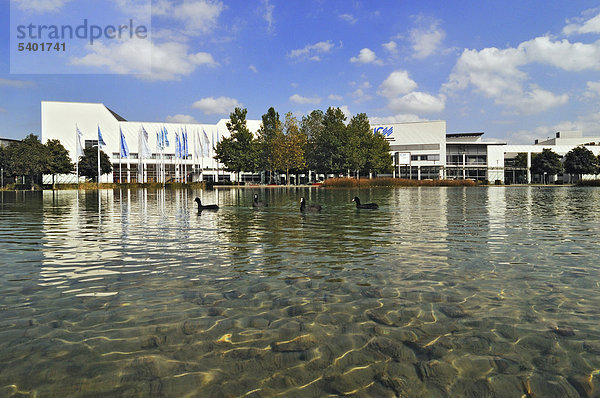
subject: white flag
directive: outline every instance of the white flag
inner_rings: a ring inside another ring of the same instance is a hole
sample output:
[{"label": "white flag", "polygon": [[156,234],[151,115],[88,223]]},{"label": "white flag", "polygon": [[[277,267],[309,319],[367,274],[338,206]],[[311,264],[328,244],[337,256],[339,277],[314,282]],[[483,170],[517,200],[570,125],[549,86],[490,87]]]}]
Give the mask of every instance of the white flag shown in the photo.
[{"label": "white flag", "polygon": [[199,139],[198,131],[196,129],[194,132],[194,158],[196,159],[200,157],[202,152],[202,146]]},{"label": "white flag", "polygon": [[84,153],[83,148],[81,142],[81,137],[83,137],[83,134],[78,128],[76,124],[76,155],[77,157],[82,156],[84,156]]},{"label": "white flag", "polygon": [[148,141],[149,137],[147,132],[142,125],[141,130],[141,135],[142,133],[141,142],[141,158],[147,158],[145,159],[151,158],[152,154]]}]

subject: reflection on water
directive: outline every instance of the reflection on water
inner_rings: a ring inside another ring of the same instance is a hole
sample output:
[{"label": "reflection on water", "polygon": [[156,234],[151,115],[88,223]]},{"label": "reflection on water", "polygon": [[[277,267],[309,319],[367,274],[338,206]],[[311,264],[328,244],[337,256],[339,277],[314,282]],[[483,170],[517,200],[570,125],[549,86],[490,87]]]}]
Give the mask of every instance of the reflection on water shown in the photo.
[{"label": "reflection on water", "polygon": [[[276,189],[196,191],[132,190],[16,192],[0,192],[0,396],[248,396],[528,396],[554,397],[599,395],[600,375],[600,271],[597,240],[600,232],[600,190],[577,188],[490,187],[486,188],[423,188],[362,190]],[[357,211],[351,200],[357,193],[363,200],[379,202],[379,211]],[[304,215],[299,212],[300,197],[323,206],[322,213]],[[194,197],[222,206],[218,212],[197,212]],[[259,211],[250,206],[255,192],[270,206]]]}]

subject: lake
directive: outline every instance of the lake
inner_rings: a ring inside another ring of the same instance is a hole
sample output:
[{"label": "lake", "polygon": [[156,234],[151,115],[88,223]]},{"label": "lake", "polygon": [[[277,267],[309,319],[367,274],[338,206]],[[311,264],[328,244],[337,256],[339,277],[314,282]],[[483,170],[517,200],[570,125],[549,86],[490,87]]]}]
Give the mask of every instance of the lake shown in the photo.
[{"label": "lake", "polygon": [[[525,187],[330,189],[289,188],[202,190],[135,190],[0,192],[0,396],[39,396],[112,397],[116,396],[297,397],[318,396],[560,397],[598,396],[600,388],[600,189],[569,187]],[[300,214],[299,198],[324,206],[319,214]],[[357,210],[351,200],[357,194],[363,202],[378,202],[379,210]],[[206,204],[219,203],[219,211],[198,213],[194,199],[197,195]],[[251,208],[254,192],[270,205],[264,209]]]}]

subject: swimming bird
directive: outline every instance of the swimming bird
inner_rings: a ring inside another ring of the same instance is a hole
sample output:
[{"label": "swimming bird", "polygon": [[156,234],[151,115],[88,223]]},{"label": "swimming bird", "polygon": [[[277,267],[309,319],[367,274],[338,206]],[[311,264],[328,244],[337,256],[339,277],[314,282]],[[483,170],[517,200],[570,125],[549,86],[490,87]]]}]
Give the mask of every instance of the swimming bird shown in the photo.
[{"label": "swimming bird", "polygon": [[254,200],[252,205],[255,209],[256,208],[268,207],[268,204],[258,199],[258,195],[256,194],[254,194]]},{"label": "swimming bird", "polygon": [[200,198],[196,197],[195,199],[195,203],[196,201],[198,205],[198,211],[207,210],[218,210],[219,208],[219,206],[215,204],[209,205],[202,205]]},{"label": "swimming bird", "polygon": [[358,197],[354,197],[353,201],[356,203],[356,208],[359,209],[378,209],[379,207],[376,203],[372,203],[362,204],[361,205],[360,200]]},{"label": "swimming bird", "polygon": [[317,212],[321,211],[321,205],[316,204],[312,204],[306,205],[305,199],[302,197],[300,201],[300,211],[303,212]]}]

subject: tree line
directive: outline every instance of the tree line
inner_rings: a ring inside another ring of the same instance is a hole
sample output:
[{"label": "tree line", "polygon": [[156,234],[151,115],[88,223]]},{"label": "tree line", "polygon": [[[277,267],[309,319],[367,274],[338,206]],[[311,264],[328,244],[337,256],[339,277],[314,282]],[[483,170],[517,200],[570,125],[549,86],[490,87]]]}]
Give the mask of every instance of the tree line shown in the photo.
[{"label": "tree line", "polygon": [[325,112],[316,109],[299,120],[290,112],[286,113],[282,122],[278,113],[272,106],[262,117],[262,123],[256,137],[248,129],[246,123],[247,109],[237,108],[230,114],[230,121],[226,124],[231,136],[218,142],[215,149],[215,159],[223,164],[226,170],[238,173],[238,181],[240,172],[267,172],[269,183],[273,182],[273,173],[285,173],[289,183],[289,174],[310,170],[320,173],[332,173],[336,174],[353,173],[359,174],[392,172],[392,158],[389,144],[382,135],[372,133],[367,115],[363,113],[355,115],[346,125],[346,117],[340,109],[331,107]]},{"label": "tree line", "polygon": [[[532,154],[531,165],[531,172],[542,176],[547,175],[556,175],[564,172],[576,176],[579,180],[583,174],[591,174],[595,175],[600,173],[600,155],[596,156],[588,149],[584,146],[578,146],[569,151],[561,161],[561,156],[549,149],[545,149],[540,153]],[[517,167],[527,167],[527,153],[518,153],[516,163]]]},{"label": "tree line", "polygon": [[[71,160],[69,153],[59,140],[55,139],[48,140],[44,145],[35,134],[30,134],[22,140],[13,142],[4,147],[0,147],[0,167],[5,175],[12,178],[16,182],[21,177],[25,177],[25,181],[30,185],[41,184],[41,178],[42,174],[52,175],[53,185],[57,174],[69,174],[75,172],[75,165]],[[97,148],[91,147],[83,150],[84,154],[79,161],[79,174],[92,179],[97,178]],[[108,156],[102,150],[100,157],[102,175],[112,172],[112,165]]]}]

